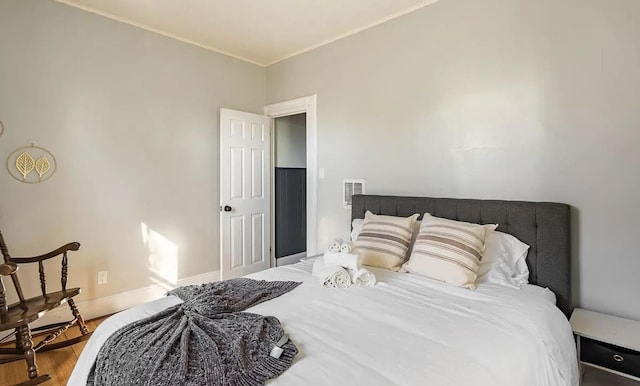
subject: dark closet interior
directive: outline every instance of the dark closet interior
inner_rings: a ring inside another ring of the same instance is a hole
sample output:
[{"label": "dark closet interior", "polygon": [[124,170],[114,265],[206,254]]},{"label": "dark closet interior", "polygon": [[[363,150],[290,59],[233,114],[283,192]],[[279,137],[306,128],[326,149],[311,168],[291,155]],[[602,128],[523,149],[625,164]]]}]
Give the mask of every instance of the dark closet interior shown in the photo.
[{"label": "dark closet interior", "polygon": [[276,258],[292,255],[306,251],[306,168],[275,167],[275,242],[276,247],[275,254]]}]

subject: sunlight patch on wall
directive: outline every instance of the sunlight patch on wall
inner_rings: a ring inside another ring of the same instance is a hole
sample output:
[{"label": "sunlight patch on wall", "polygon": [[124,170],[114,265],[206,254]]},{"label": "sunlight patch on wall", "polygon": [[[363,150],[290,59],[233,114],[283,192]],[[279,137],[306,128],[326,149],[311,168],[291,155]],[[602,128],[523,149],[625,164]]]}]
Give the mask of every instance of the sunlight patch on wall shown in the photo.
[{"label": "sunlight patch on wall", "polygon": [[141,224],[142,239],[149,253],[148,262],[149,266],[149,270],[152,275],[151,280],[167,288],[172,288],[178,283],[178,245],[174,243],[159,233],[149,228],[143,221]]}]

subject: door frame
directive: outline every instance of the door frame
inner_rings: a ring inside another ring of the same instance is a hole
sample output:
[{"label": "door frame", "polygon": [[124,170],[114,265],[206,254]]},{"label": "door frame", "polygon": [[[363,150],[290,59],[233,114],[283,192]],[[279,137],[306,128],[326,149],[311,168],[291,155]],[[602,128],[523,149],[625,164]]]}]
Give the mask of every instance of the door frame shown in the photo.
[{"label": "door frame", "polygon": [[[318,204],[317,197],[318,175],[317,144],[317,94],[267,105],[264,108],[264,114],[272,120],[271,128],[272,132],[271,139],[271,170],[272,176],[271,180],[273,183],[274,162],[274,142],[275,118],[305,113],[306,115],[306,202],[307,208],[306,212],[307,226],[306,232],[307,236],[306,245],[306,252],[307,256],[313,256],[317,254],[317,208]],[[275,199],[274,188],[275,184],[271,183],[271,210],[272,214],[271,219],[271,266],[276,267],[275,250],[275,225],[274,206]]]}]

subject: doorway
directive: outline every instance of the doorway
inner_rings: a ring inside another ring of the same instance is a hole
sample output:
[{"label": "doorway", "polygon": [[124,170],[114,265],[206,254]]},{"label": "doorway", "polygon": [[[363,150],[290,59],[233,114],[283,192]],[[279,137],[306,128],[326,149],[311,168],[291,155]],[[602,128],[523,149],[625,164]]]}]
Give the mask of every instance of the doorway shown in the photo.
[{"label": "doorway", "polygon": [[273,142],[274,210],[274,241],[276,266],[284,265],[298,261],[300,257],[306,257],[306,227],[306,113],[297,114],[279,117],[273,120]]},{"label": "doorway", "polygon": [[[302,255],[311,256],[316,255],[317,245],[317,196],[318,174],[317,151],[317,95],[313,95],[264,106],[264,116],[222,108],[220,112],[220,272],[222,280],[281,265],[297,262]],[[305,117],[306,199],[306,252],[292,256],[297,258],[287,261],[287,256],[275,261],[275,211],[274,200],[275,192],[273,160],[274,138],[271,129],[276,118],[301,114]]]},{"label": "doorway", "polygon": [[[317,220],[318,196],[317,198],[318,175],[317,146],[317,95],[312,95],[291,100],[280,102],[265,106],[264,111],[265,115],[272,119],[272,127],[275,120],[282,117],[300,115],[305,117],[305,129],[306,187],[306,253],[292,255],[293,257],[282,257],[276,260],[275,248],[272,248],[271,259],[271,266],[284,265],[297,262],[301,256],[315,256],[317,252],[317,231],[318,225]],[[275,246],[275,232],[271,232],[271,245]],[[271,229],[275,229],[274,216],[271,216],[272,224]],[[271,198],[275,197],[275,188],[272,188]],[[275,206],[272,198],[272,212],[275,213]],[[272,142],[272,152],[276,145]]]}]

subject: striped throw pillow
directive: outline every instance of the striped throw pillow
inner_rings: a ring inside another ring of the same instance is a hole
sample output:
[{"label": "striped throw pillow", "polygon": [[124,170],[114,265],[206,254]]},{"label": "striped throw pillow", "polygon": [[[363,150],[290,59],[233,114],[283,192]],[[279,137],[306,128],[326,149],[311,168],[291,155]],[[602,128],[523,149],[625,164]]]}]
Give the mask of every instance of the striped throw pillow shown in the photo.
[{"label": "striped throw pillow", "polygon": [[357,238],[355,245],[355,249],[362,259],[362,264],[397,271],[405,261],[407,252],[410,246],[414,224],[419,215],[418,213],[406,218],[381,215],[376,215],[367,211],[363,222],[362,229]]},{"label": "striped throw pillow", "polygon": [[403,267],[403,271],[420,274],[438,280],[466,288],[475,289],[476,274],[484,251],[486,234],[498,226],[494,224],[481,225],[451,220],[435,217],[425,212],[422,223],[409,260]]}]

